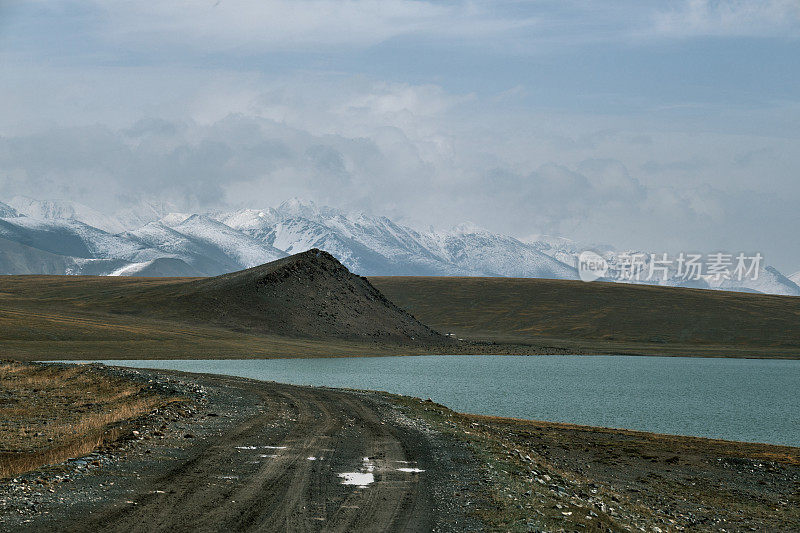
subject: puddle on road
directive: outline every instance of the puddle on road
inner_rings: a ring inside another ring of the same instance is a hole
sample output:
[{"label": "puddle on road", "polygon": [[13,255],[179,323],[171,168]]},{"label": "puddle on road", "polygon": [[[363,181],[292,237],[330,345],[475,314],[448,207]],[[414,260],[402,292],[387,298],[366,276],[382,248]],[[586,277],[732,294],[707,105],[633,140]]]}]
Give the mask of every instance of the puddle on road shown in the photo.
[{"label": "puddle on road", "polygon": [[366,488],[370,484],[374,482],[374,474],[370,472],[366,473],[356,472],[339,473],[338,476],[343,479],[342,485],[354,485],[360,488]]},{"label": "puddle on road", "polygon": [[282,450],[288,448],[285,446],[276,446],[262,445],[264,446],[259,446],[259,448],[264,449]]},{"label": "puddle on road", "polygon": [[342,478],[342,485],[353,485],[362,488],[366,488],[367,486],[375,481],[373,472],[375,467],[368,457],[364,457],[363,460],[361,472],[347,472],[338,474],[338,477]]},{"label": "puddle on road", "polygon": [[239,450],[255,450],[256,448],[256,446],[236,446],[235,448]]},{"label": "puddle on road", "polygon": [[425,471],[426,470],[413,467],[402,467],[395,469],[402,472],[414,473],[418,473],[425,472]]}]

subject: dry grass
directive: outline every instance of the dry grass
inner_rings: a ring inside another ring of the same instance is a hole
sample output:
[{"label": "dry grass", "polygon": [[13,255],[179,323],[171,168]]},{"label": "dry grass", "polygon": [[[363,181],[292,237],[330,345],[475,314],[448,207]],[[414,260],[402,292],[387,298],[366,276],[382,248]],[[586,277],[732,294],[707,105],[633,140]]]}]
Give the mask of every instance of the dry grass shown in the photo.
[{"label": "dry grass", "polygon": [[454,332],[459,337],[489,341],[507,345],[515,344],[559,348],[572,353],[614,353],[618,354],[800,358],[800,297],[610,283],[518,278],[396,277],[373,277],[369,280],[388,298],[411,313],[424,323],[444,333]]},{"label": "dry grass", "polygon": [[48,464],[87,454],[102,444],[119,436],[125,423],[175,399],[144,390],[142,384],[128,381],[87,366],[66,367],[4,361],[0,363],[0,478],[11,476]]}]

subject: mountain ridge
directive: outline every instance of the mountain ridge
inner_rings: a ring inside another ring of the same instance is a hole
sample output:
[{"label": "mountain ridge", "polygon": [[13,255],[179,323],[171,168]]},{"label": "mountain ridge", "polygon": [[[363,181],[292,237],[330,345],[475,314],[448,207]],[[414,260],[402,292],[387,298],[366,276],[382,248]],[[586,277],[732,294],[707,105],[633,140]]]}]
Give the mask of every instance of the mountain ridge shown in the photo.
[{"label": "mountain ridge", "polygon": [[[142,225],[117,233],[110,233],[79,220],[84,212],[97,219],[96,212],[78,205],[16,198],[14,202],[28,213],[39,214],[40,218],[29,216],[10,205],[0,204],[0,253],[20,259],[0,261],[0,274],[54,273],[145,276],[149,272],[166,272],[179,277],[212,276],[248,268],[313,248],[327,250],[351,270],[361,275],[476,276],[560,279],[578,279],[577,257],[583,250],[594,249],[612,265],[617,265],[625,253],[608,246],[588,247],[562,237],[543,236],[521,239],[494,233],[469,223],[462,224],[446,231],[419,231],[397,223],[386,217],[344,211],[295,199],[288,200],[274,208],[190,213],[164,212],[166,206],[142,203],[123,212],[124,221],[105,223],[118,228],[130,223],[132,211]],[[689,282],[676,276],[652,284],[800,296],[798,282],[765,265],[760,272],[760,279],[739,283],[701,279]],[[32,249],[64,258],[54,261],[49,257],[47,270],[37,268]],[[30,247],[27,251],[11,246],[11,242]],[[60,271],[53,272],[57,263],[62,265]],[[155,264],[155,259],[170,259]]]}]

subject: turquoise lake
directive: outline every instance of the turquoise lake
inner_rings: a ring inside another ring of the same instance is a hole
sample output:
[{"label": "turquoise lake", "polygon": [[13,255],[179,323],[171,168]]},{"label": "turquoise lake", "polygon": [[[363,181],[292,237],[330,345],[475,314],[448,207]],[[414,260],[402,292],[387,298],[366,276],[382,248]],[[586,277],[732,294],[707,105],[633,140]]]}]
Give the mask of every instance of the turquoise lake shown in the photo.
[{"label": "turquoise lake", "polygon": [[249,360],[173,360],[101,361],[107,364],[222,374],[295,384],[379,390],[431,399],[458,411],[474,413],[728,439],[800,446],[800,360],[721,359],[668,357],[590,356],[562,356],[427,356],[354,358]]}]

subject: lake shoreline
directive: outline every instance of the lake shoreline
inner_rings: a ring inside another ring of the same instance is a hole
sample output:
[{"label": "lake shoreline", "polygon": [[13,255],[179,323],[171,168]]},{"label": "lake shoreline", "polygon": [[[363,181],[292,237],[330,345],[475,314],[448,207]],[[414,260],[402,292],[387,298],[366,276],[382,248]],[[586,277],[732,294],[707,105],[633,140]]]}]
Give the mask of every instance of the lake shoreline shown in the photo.
[{"label": "lake shoreline", "polygon": [[430,398],[459,412],[532,420],[736,441],[800,446],[800,400],[791,393],[800,385],[800,364],[793,361],[616,356],[514,356],[494,357],[464,356],[438,356],[246,360],[105,360],[100,362],[140,368],[157,368],[200,373],[221,374],[292,384],[381,391],[415,397]]}]

